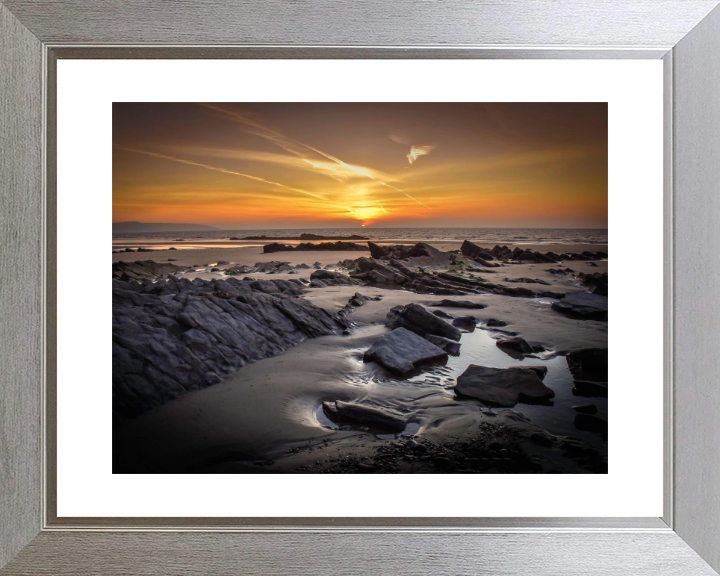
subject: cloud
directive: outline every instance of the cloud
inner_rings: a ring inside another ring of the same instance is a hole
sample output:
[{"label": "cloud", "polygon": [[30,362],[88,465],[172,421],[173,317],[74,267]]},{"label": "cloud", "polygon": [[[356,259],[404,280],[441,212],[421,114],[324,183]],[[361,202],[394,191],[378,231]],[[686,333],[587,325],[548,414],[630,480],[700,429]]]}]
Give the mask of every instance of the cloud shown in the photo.
[{"label": "cloud", "polygon": [[419,157],[427,155],[436,147],[432,145],[418,146],[412,145],[410,152],[406,156],[411,166]]},{"label": "cloud", "polygon": [[117,146],[115,147],[121,150],[163,159],[183,164],[237,176],[261,182],[293,191],[322,200],[326,200],[326,197],[318,194],[272,181],[259,177],[203,163],[188,160],[155,152],[127,147]]},{"label": "cloud", "polygon": [[437,146],[428,144],[426,145],[420,145],[412,144],[412,140],[406,135],[401,133],[394,132],[387,135],[391,140],[399,144],[402,144],[406,146],[410,146],[410,150],[406,155],[410,166],[422,156],[428,155]]},{"label": "cloud", "polygon": [[[210,103],[200,103],[201,106],[230,117],[237,123],[243,126],[247,132],[261,137],[275,144],[286,151],[302,159],[314,168],[321,170],[327,175],[341,182],[345,182],[348,174],[358,175],[377,182],[383,186],[396,190],[429,210],[432,210],[426,205],[401,189],[389,184],[384,181],[384,177],[368,169],[350,164],[330,154],[304,143],[286,136],[268,127],[244,114]],[[329,168],[327,164],[327,159],[335,164]]]}]

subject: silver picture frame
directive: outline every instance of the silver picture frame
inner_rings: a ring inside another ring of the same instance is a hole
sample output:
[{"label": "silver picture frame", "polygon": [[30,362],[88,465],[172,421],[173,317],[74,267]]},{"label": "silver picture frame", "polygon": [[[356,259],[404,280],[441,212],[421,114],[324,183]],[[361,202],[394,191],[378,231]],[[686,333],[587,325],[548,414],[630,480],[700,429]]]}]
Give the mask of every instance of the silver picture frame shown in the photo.
[{"label": "silver picture frame", "polygon": [[[358,1],[206,0],[198,2],[155,0],[0,0],[0,505],[0,575],[169,574],[424,574],[645,575],[710,576],[720,569],[720,385],[720,353],[717,249],[720,239],[720,96],[720,0],[540,0]],[[55,85],[57,60],[67,58],[662,58],[665,78],[664,237],[665,414],[664,513],[657,518],[58,518],[55,495]]]}]

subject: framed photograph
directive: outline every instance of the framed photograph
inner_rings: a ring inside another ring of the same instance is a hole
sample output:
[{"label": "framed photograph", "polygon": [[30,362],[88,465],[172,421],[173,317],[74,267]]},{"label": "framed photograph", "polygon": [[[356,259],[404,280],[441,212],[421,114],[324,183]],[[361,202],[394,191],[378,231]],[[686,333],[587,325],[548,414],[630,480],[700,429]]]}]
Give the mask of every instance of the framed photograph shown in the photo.
[{"label": "framed photograph", "polygon": [[720,478],[715,287],[720,134],[720,11],[717,0],[589,2],[319,3],[223,1],[174,6],[164,2],[44,2],[0,0],[1,267],[0,562],[1,574],[314,574],[399,573],[713,575],[720,569]]}]

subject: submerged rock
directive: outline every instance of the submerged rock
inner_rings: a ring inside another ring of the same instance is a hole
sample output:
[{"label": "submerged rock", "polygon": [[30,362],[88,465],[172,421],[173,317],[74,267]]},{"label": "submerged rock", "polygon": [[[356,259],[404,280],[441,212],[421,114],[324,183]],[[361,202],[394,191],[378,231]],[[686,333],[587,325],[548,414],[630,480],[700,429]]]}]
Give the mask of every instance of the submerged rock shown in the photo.
[{"label": "submerged rock", "polygon": [[403,375],[426,363],[439,360],[447,359],[447,352],[427,340],[404,328],[400,327],[378,338],[364,354],[364,361],[374,361],[395,374]]},{"label": "submerged rock", "polygon": [[542,383],[548,369],[545,366],[493,368],[475,365],[470,365],[467,369],[457,380],[455,391],[458,396],[470,397],[475,398],[488,405],[508,407],[515,406],[518,402],[531,403],[545,403],[555,396],[555,392]]},{"label": "submerged rock", "polygon": [[486,323],[486,326],[491,327],[503,327],[507,326],[507,323],[493,318],[489,318]]},{"label": "submerged rock", "polygon": [[572,317],[581,319],[608,320],[608,297],[602,296],[583,291],[568,292],[563,299],[553,303],[552,308],[557,311]]},{"label": "submerged rock", "polygon": [[399,306],[395,307],[388,313],[386,324],[392,328],[403,327],[423,337],[428,334],[432,334],[445,337],[452,340],[459,341],[461,336],[461,331],[428,311],[422,306],[416,303],[412,303],[405,306]]},{"label": "submerged rock", "polygon": [[384,430],[390,432],[401,432],[405,429],[407,422],[407,418],[388,411],[352,402],[338,401],[322,402],[323,410],[327,416],[334,422],[340,424],[349,424],[362,425],[379,430]]}]

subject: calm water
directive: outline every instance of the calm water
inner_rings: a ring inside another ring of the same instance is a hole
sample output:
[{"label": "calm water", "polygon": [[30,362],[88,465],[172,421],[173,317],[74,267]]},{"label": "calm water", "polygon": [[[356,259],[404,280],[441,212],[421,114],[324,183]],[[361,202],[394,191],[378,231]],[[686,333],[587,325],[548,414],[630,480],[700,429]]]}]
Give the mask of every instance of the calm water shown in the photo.
[{"label": "calm water", "polygon": [[560,229],[484,228],[382,228],[368,227],[363,228],[317,229],[283,229],[275,230],[269,229],[247,230],[216,230],[185,232],[170,232],[113,234],[113,238],[120,240],[144,239],[157,241],[176,239],[214,241],[227,240],[231,237],[242,238],[261,235],[277,237],[296,238],[303,233],[335,237],[340,236],[359,235],[375,239],[381,239],[405,241],[461,241],[466,239],[478,242],[486,242],[522,244],[608,244],[608,229]]}]

